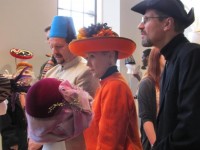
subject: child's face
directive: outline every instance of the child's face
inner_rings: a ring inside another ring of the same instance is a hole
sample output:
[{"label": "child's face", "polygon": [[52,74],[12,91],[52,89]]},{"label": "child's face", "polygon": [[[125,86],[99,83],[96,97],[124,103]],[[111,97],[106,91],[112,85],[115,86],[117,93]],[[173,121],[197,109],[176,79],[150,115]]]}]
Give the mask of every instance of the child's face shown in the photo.
[{"label": "child's face", "polygon": [[110,52],[89,52],[87,55],[87,66],[89,66],[95,77],[100,78],[102,77],[110,66],[111,62],[110,56]]}]

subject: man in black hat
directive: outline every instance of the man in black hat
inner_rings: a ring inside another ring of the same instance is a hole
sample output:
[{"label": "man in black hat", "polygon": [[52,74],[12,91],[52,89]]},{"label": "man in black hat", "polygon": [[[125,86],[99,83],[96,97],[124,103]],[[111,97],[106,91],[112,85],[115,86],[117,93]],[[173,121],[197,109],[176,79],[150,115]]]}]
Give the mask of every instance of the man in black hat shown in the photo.
[{"label": "man in black hat", "polygon": [[192,8],[188,13],[184,10],[184,6],[180,0],[144,0],[132,7],[132,10],[143,15],[142,20],[138,27],[141,32],[142,44],[145,47],[149,47],[153,46],[158,47],[166,59],[166,63],[161,83],[160,107],[160,111],[157,117],[157,139],[153,146],[153,150],[200,150],[200,128],[199,130],[200,122],[200,79],[199,81],[200,73],[200,45],[189,42],[183,33],[185,28],[186,28],[192,24],[194,20],[194,12]]}]

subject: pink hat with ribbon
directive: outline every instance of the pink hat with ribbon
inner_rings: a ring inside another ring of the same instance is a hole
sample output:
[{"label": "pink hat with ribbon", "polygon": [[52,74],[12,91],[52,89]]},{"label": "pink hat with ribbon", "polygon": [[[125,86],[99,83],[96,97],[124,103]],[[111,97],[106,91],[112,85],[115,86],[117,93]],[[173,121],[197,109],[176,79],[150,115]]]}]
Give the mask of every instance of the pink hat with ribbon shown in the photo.
[{"label": "pink hat with ribbon", "polygon": [[80,88],[69,83],[67,80],[63,82],[54,78],[45,78],[35,83],[28,91],[26,101],[26,113],[28,124],[28,137],[37,142],[55,142],[73,138],[80,134],[88,127],[90,122],[92,118],[92,114],[90,104],[91,96],[86,92]]}]

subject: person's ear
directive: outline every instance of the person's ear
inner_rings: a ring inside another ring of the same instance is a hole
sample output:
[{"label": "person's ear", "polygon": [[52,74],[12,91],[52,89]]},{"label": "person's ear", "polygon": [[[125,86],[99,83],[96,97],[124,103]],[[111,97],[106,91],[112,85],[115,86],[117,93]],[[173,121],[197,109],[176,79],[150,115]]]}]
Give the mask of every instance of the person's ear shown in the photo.
[{"label": "person's ear", "polygon": [[169,17],[165,19],[164,22],[163,26],[163,30],[166,31],[170,30],[174,25],[175,23],[174,24],[174,19],[171,17]]}]

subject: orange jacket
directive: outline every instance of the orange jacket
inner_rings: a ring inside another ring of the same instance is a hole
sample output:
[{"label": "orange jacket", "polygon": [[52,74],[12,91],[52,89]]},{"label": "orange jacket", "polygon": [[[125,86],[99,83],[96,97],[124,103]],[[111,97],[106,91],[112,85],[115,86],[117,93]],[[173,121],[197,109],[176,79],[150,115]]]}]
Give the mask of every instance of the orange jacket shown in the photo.
[{"label": "orange jacket", "polygon": [[85,130],[84,134],[86,143],[87,150],[142,150],[139,134],[137,118],[136,110],[134,100],[130,89],[127,84],[125,80],[120,73],[117,72],[108,77],[101,81],[101,87],[99,88],[95,97],[93,105],[92,105],[94,113],[94,117],[89,128]]}]

